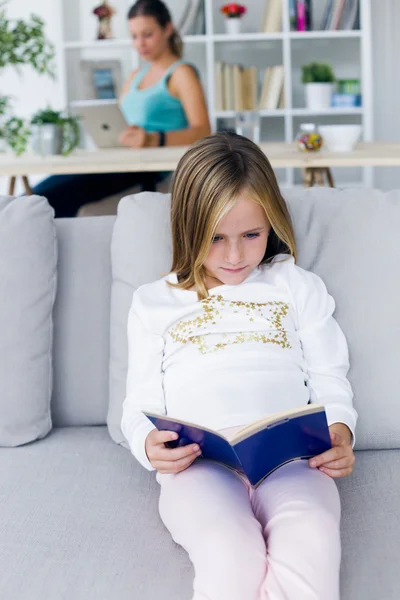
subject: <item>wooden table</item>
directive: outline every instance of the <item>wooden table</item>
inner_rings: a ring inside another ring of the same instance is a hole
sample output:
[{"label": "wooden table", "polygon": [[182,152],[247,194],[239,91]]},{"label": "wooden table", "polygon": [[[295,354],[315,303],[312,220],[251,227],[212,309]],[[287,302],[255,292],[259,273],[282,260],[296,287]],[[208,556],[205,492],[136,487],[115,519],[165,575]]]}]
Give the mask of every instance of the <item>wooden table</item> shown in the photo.
[{"label": "wooden table", "polygon": [[[75,174],[160,171],[174,171],[187,146],[156,148],[97,150],[93,151],[77,150],[67,157],[53,156],[44,158],[31,154],[25,154],[20,157],[9,154],[0,154],[0,175],[11,177],[10,190],[15,186],[15,177],[22,176],[26,192],[30,192],[28,176],[35,174]],[[323,150],[314,154],[299,152],[294,144],[276,143],[261,143],[260,147],[267,156],[273,168],[293,167],[303,169],[304,185],[316,183],[315,178],[310,178],[310,174],[327,172],[332,167],[391,166],[400,166],[400,143],[366,142],[358,145],[354,151],[346,153],[334,153]]]}]

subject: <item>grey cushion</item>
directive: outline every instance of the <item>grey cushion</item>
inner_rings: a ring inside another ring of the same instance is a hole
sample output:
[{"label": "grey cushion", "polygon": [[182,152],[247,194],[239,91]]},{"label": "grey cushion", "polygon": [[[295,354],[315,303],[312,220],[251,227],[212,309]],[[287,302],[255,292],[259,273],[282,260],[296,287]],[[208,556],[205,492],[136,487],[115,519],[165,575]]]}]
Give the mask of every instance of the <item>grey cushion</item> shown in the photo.
[{"label": "grey cushion", "polygon": [[[105,427],[70,427],[53,430],[45,440],[16,449],[1,449],[0,454],[0,598],[6,600],[51,600],[66,598],[76,600],[109,600],[114,597],[120,600],[188,600],[192,594],[193,569],[185,552],[173,542],[158,515],[158,488],[154,475],[141,468],[126,451],[112,442]],[[342,533],[343,547],[341,600],[397,600],[399,587],[398,560],[400,553],[400,538],[398,528],[398,507],[400,503],[400,450],[358,452],[355,473],[339,482],[342,504]]]},{"label": "grey cushion", "polygon": [[50,403],[52,386],[52,341],[53,335],[52,312],[56,289],[56,264],[57,260],[56,241],[53,212],[46,199],[36,196],[19,198],[0,197],[0,394],[0,446],[17,446],[44,437],[51,429]]},{"label": "grey cushion", "polygon": [[[285,195],[293,219],[298,251],[298,264],[322,277],[336,302],[335,315],[348,340],[351,364],[349,376],[355,395],[354,403],[359,414],[356,449],[400,448],[400,422],[398,406],[398,396],[400,388],[400,313],[398,309],[400,250],[400,191],[387,193],[353,189],[344,191],[315,188],[308,190],[300,189],[286,190]],[[111,313],[111,379],[109,425],[112,437],[119,443],[123,438],[119,425],[125,391],[127,364],[126,320],[133,291],[140,285],[158,279],[171,265],[171,256],[169,226],[169,195],[144,193],[125,198],[121,203],[114,231],[112,260],[113,274],[113,303]]]},{"label": "grey cushion", "polygon": [[54,426],[73,425],[105,425],[109,401],[108,389],[111,277],[111,266],[110,249],[112,229],[115,220],[113,216],[73,218],[55,219],[59,251],[58,270],[58,289],[54,309],[54,349],[53,354],[54,376],[54,388],[52,400],[52,413]]},{"label": "grey cushion", "polygon": [[169,270],[171,265],[171,240],[170,236],[169,195],[146,192],[126,197],[120,201],[111,244],[112,279],[110,335],[110,401],[107,422],[111,437],[118,443],[128,447],[120,427],[122,415],[122,404],[125,396],[127,368],[127,319],[132,300],[133,293],[139,286],[159,278]]},{"label": "grey cushion", "polygon": [[158,515],[158,486],[153,475],[144,470],[129,454],[110,439],[107,427],[71,427],[53,430],[45,440],[21,448],[0,450],[0,599],[7,600],[147,600],[162,598],[166,600],[186,600],[191,597],[193,573],[185,552],[173,542]]},{"label": "grey cushion", "polygon": [[399,307],[400,285],[400,191],[385,193],[375,190],[351,189],[342,191],[316,188],[308,190],[290,190],[285,195],[293,217],[300,265],[316,273],[322,277],[335,300],[337,308],[335,315],[347,338],[350,354],[350,365],[349,378],[355,394],[354,403],[359,415],[356,438],[357,449],[400,448],[400,422],[399,401],[400,379],[400,316]]}]

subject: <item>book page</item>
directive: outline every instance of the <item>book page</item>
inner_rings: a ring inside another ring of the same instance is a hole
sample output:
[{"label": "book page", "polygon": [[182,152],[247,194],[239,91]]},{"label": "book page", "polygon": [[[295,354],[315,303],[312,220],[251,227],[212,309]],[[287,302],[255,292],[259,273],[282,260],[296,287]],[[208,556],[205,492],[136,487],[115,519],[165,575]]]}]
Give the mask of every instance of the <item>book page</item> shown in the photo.
[{"label": "book page", "polygon": [[264,419],[259,420],[243,428],[231,437],[229,441],[233,444],[235,444],[270,426],[272,426],[286,419],[287,420],[304,414],[315,413],[325,411],[324,405],[314,404],[307,404],[307,405],[295,408],[288,411],[283,411],[269,416]]}]

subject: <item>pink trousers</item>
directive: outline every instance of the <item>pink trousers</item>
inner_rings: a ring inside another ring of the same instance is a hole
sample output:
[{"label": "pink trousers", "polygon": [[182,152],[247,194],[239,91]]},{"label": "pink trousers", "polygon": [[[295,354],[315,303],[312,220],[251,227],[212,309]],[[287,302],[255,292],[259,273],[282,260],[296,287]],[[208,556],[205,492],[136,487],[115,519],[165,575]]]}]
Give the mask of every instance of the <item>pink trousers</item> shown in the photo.
[{"label": "pink trousers", "polygon": [[340,534],[340,500],[335,482],[317,469],[310,468],[306,460],[293,461],[274,472],[254,491],[245,477],[218,464],[198,458],[188,469],[177,474],[157,474],[157,480],[161,486],[159,506],[161,518],[174,540],[186,550],[194,567],[194,594],[191,600],[339,600]]}]

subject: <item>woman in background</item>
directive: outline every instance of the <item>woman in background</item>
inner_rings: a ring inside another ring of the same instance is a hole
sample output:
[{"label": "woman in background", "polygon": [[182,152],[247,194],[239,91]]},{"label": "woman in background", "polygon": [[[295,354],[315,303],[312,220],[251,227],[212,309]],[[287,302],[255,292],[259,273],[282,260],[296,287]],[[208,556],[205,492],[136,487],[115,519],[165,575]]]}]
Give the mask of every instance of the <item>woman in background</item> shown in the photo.
[{"label": "woman in background", "polygon": [[[145,62],[144,66],[132,72],[123,88],[120,99],[120,108],[129,126],[121,135],[119,140],[122,145],[134,148],[164,146],[188,145],[201,138],[210,134],[210,125],[203,91],[197,70],[182,59],[183,43],[172,22],[169,10],[161,0],[138,0],[128,12],[129,29],[132,35],[134,47]],[[32,192],[46,197],[54,209],[56,217],[74,217],[81,206],[124,191],[136,185],[149,189],[169,176],[169,172],[132,173],[114,173],[79,175],[51,176],[34,187]]]}]

